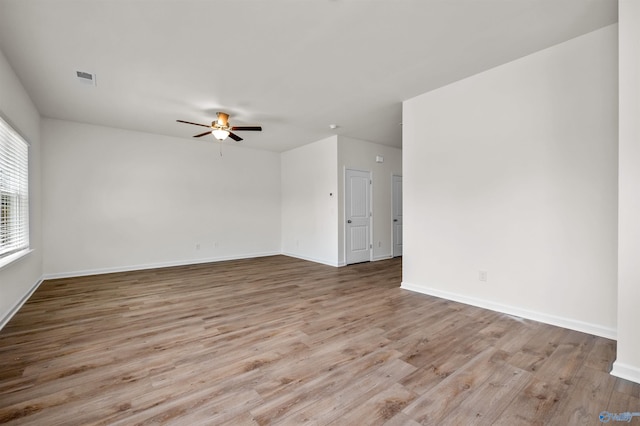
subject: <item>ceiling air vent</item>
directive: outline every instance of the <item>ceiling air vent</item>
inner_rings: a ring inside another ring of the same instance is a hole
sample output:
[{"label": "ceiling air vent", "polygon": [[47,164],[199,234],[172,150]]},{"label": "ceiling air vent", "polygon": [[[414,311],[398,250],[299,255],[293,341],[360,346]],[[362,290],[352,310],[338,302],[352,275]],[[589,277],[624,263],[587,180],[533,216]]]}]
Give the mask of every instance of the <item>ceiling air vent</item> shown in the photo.
[{"label": "ceiling air vent", "polygon": [[96,75],[92,73],[84,71],[76,71],[76,75],[78,80],[83,83],[91,85],[96,86]]}]

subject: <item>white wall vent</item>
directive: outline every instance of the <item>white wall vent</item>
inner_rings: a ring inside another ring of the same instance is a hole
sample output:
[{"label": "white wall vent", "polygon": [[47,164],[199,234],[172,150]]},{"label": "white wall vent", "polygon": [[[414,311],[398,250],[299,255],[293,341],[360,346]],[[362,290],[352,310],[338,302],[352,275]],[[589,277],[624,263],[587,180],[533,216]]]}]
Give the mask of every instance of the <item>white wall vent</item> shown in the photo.
[{"label": "white wall vent", "polygon": [[76,71],[76,76],[79,81],[85,84],[96,86],[96,75],[93,73],[88,72],[84,71]]}]

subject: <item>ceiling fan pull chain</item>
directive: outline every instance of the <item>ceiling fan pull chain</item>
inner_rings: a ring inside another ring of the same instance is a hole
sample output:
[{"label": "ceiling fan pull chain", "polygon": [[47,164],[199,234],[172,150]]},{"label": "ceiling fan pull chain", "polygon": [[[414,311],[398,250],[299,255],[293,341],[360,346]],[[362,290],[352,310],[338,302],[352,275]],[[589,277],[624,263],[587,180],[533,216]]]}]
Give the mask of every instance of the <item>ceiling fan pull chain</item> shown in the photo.
[{"label": "ceiling fan pull chain", "polygon": [[220,157],[222,157],[223,156],[222,147],[223,144],[222,141],[219,141],[220,151]]}]

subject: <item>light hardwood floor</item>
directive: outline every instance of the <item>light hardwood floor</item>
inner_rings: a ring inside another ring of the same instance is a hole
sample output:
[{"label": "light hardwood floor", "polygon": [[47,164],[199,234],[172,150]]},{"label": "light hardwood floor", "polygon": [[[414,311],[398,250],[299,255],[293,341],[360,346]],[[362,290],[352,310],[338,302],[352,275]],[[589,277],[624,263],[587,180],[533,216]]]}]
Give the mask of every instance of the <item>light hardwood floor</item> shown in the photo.
[{"label": "light hardwood floor", "polygon": [[46,425],[131,424],[215,424],[244,425],[286,424],[385,425],[447,424],[551,425],[600,424],[599,412],[640,411],[640,386],[607,374],[615,357],[614,341],[401,290],[401,259],[335,268],[281,256],[256,259],[46,281],[0,333],[0,423]]}]

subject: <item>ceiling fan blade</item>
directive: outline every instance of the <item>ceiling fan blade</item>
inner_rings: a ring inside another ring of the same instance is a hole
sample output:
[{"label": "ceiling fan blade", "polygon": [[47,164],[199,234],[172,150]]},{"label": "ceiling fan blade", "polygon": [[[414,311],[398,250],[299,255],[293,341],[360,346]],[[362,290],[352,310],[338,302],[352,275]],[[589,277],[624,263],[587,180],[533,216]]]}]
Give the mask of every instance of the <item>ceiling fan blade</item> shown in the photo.
[{"label": "ceiling fan blade", "polygon": [[196,123],[180,120],[175,120],[178,122],[188,124],[196,125],[206,127],[212,127],[209,125],[207,125]]},{"label": "ceiling fan blade", "polygon": [[195,138],[200,137],[207,135],[210,135],[211,133],[211,131],[209,131],[196,135],[192,136]]},{"label": "ceiling fan blade", "polygon": [[229,137],[231,138],[237,142],[242,141],[243,139],[237,135],[231,132],[229,132]]},{"label": "ceiling fan blade", "polygon": [[247,131],[262,131],[262,127],[260,126],[234,126],[230,128],[232,129],[230,130]]}]

